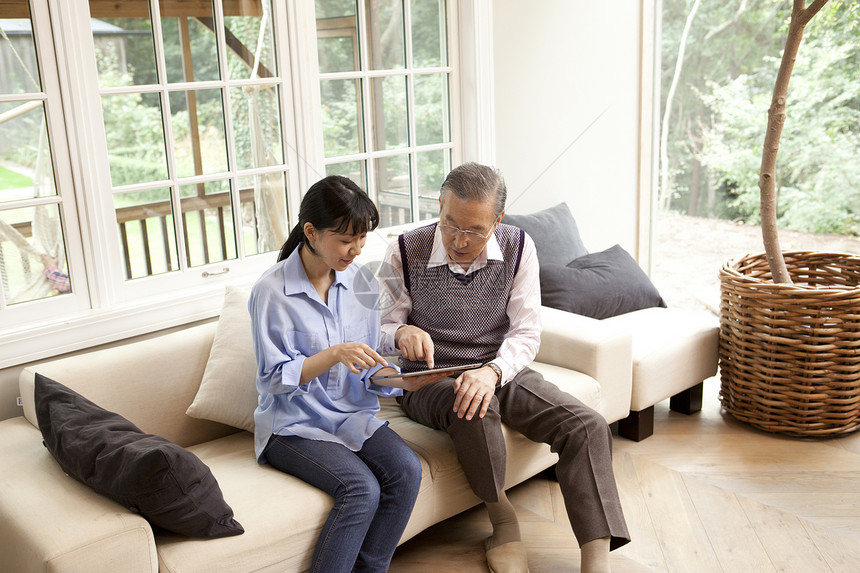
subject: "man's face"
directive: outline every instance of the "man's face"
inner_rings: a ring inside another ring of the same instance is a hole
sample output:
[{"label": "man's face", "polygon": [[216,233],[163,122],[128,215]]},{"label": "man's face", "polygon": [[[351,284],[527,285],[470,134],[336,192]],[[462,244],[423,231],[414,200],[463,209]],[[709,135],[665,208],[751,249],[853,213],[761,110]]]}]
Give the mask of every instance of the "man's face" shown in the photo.
[{"label": "man's face", "polygon": [[[441,201],[440,222],[443,244],[450,259],[466,270],[481,252],[501,219],[502,213],[498,218],[494,217],[494,201],[470,201],[461,199],[448,192]],[[462,231],[473,231],[466,234]]]}]

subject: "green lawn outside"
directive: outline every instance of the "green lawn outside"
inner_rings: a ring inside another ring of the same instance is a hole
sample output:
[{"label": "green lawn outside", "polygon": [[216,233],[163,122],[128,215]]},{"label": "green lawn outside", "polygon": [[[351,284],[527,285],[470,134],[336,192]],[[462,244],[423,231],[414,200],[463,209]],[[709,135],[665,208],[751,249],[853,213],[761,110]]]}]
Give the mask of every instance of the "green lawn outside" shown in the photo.
[{"label": "green lawn outside", "polygon": [[33,183],[32,178],[10,170],[4,167],[0,166],[0,190],[15,189],[17,188],[32,187]]}]

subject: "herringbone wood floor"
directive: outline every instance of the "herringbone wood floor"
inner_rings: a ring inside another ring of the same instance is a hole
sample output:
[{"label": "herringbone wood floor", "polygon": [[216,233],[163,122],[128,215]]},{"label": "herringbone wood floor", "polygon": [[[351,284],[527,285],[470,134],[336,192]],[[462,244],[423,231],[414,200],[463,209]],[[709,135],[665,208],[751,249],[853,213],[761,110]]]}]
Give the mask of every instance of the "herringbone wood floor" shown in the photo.
[{"label": "herringbone wood floor", "polygon": [[[617,482],[633,542],[611,554],[613,572],[744,573],[753,572],[860,573],[860,432],[831,440],[794,439],[756,431],[720,411],[718,400],[718,377],[706,381],[703,411],[691,416],[670,412],[666,401],[655,410],[655,434],[638,444],[616,436],[614,462]],[[579,572],[579,553],[566,516],[558,485],[549,475],[539,475],[507,492],[516,506],[529,553],[530,573]],[[434,526],[398,548],[389,571],[410,573],[487,572],[481,541],[492,532],[484,510],[480,506]]]}]

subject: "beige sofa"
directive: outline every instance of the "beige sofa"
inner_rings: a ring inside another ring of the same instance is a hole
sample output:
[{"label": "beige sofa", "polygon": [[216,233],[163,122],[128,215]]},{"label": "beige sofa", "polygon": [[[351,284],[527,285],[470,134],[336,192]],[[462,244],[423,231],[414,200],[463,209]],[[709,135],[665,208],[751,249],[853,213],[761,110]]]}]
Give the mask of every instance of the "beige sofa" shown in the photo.
[{"label": "beige sofa", "polygon": [[[143,572],[225,572],[300,571],[308,568],[315,541],[332,502],[330,497],[294,478],[255,462],[252,433],[237,428],[247,424],[239,420],[230,425],[189,416],[186,411],[197,395],[205,374],[214,369],[210,354],[219,324],[214,322],[116,347],[49,361],[25,369],[20,378],[25,416],[0,422],[0,570],[19,573],[52,571],[65,573],[102,571]],[[239,536],[202,540],[155,532],[145,519],[65,475],[42,443],[33,405],[34,374],[38,372],[69,387],[102,407],[125,416],[144,431],[162,436],[194,452],[211,470],[245,532]],[[602,413],[610,423],[626,417],[631,403],[631,336],[611,325],[545,307],[541,350],[533,368]],[[479,503],[466,482],[447,435],[408,420],[394,400],[385,399],[380,413],[420,456],[424,472],[419,497],[401,543],[430,526]],[[534,443],[513,432],[507,432],[508,456],[507,486],[512,486],[553,465],[556,459],[547,446]],[[220,349],[237,348],[248,354],[250,332],[217,341]],[[230,357],[228,367],[248,368]]]}]

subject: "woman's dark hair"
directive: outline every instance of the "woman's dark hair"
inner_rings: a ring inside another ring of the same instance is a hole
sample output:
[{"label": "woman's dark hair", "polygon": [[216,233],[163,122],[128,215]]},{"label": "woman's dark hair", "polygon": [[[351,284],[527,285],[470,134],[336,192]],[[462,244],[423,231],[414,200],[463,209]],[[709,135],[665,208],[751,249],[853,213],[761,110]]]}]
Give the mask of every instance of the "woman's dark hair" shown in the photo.
[{"label": "woman's dark hair", "polygon": [[[283,261],[305,240],[304,227],[308,221],[319,231],[331,230],[335,232],[344,233],[348,230],[357,235],[374,230],[380,222],[378,210],[366,193],[350,179],[332,174],[313,184],[303,198],[300,208],[298,224],[294,227],[281,249],[277,261]],[[313,252],[310,245],[305,246]]]}]

